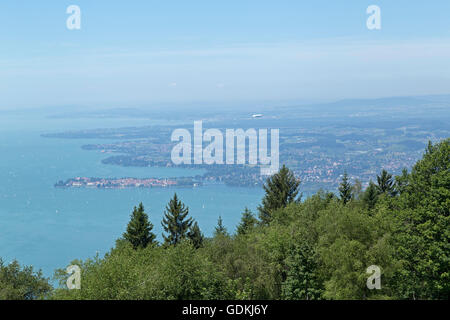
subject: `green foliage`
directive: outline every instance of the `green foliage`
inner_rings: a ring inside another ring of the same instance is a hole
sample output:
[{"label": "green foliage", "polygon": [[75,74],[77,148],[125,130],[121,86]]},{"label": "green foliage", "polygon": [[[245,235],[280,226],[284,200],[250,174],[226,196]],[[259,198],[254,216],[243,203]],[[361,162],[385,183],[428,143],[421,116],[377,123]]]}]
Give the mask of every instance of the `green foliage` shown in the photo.
[{"label": "green foliage", "polygon": [[363,195],[363,201],[369,210],[373,210],[378,200],[379,193],[376,185],[371,181],[370,180],[368,188],[365,191]]},{"label": "green foliage", "polygon": [[175,299],[179,300],[194,299],[223,299],[231,297],[229,293],[228,286],[226,279],[221,272],[217,270],[217,266],[214,265],[205,257],[188,244],[184,244],[168,250],[165,254],[160,267],[161,278],[154,291],[159,294],[159,299]]},{"label": "green foliage", "polygon": [[273,212],[288,205],[293,202],[298,201],[297,197],[299,190],[300,181],[295,176],[293,172],[284,165],[279,171],[279,172],[268,178],[266,183],[263,187],[266,193],[262,201],[262,205],[258,207],[259,217],[263,224],[269,224],[272,218]]},{"label": "green foliage", "polygon": [[102,259],[97,258],[83,262],[74,260],[73,264],[79,264],[82,270],[81,279],[81,290],[67,290],[64,285],[68,277],[63,270],[58,270],[55,277],[60,280],[60,288],[54,292],[53,299],[111,300],[132,300],[155,299],[172,300],[189,299],[193,300],[230,298],[227,282],[223,275],[188,242],[184,241],[175,246],[165,247],[150,247],[140,250],[134,250],[131,245],[126,244],[114,249]]},{"label": "green foliage", "polygon": [[193,222],[192,218],[188,217],[189,212],[189,208],[184,205],[178,198],[175,192],[173,199],[171,199],[166,207],[165,215],[163,219],[162,224],[163,228],[167,235],[163,235],[166,244],[171,245],[176,245],[186,238],[189,230]]},{"label": "green foliage", "polygon": [[[393,251],[390,240],[390,223],[388,219],[382,219],[377,215],[372,216],[357,207],[336,205],[328,207],[325,211],[321,212],[317,222],[317,230],[319,238],[317,251],[321,261],[321,276],[324,281],[325,291],[323,297],[329,299],[367,299],[382,295],[388,295],[392,292],[389,284],[391,275],[397,266],[397,263],[393,256]],[[372,265],[376,265],[382,267],[382,292],[374,292],[367,289],[366,284],[367,277],[366,268]]]},{"label": "green foliage", "polygon": [[344,174],[341,182],[339,188],[340,199],[344,205],[348,203],[352,198],[352,192],[353,188],[350,182],[349,181],[347,172],[344,172]]},{"label": "green foliage", "polygon": [[227,230],[225,226],[223,225],[223,221],[221,216],[219,216],[217,226],[215,228],[214,235],[217,236],[227,236],[229,235]]},{"label": "green foliage", "polygon": [[377,186],[376,184],[377,189],[380,194],[395,195],[394,181],[392,175],[387,172],[387,171],[383,169],[380,176],[377,176]]},{"label": "green foliage", "polygon": [[248,233],[253,230],[257,223],[257,220],[251,211],[247,208],[246,207],[244,211],[242,214],[241,221],[237,228],[237,231],[236,231],[238,235],[243,235]]},{"label": "green foliage", "polygon": [[288,300],[317,300],[321,299],[323,292],[322,284],[318,272],[318,256],[313,246],[306,242],[297,245],[291,249],[286,259],[286,266],[288,269],[286,279],[282,285],[282,298]]},{"label": "green foliage", "polygon": [[134,249],[143,248],[155,243],[156,236],[151,231],[153,228],[153,224],[149,222],[148,216],[144,211],[144,207],[142,203],[140,203],[137,209],[135,206],[130,221],[128,224],[126,233],[123,234],[123,238],[129,242],[130,242]]},{"label": "green foliage", "polygon": [[401,194],[406,191],[407,188],[409,183],[409,179],[408,170],[405,168],[404,168],[401,175],[395,177],[395,194]]},{"label": "green foliage", "polygon": [[188,238],[191,242],[194,248],[198,249],[199,248],[203,246],[204,236],[201,231],[199,227],[197,222],[193,222],[195,223],[191,226],[187,235]]},{"label": "green foliage", "polygon": [[397,295],[402,298],[415,299],[441,299],[448,300],[450,296],[450,172],[450,139],[447,139],[436,145],[429,144],[423,159],[417,162],[408,177],[403,179],[409,183],[403,186],[403,191],[394,205],[394,214],[397,219],[395,238],[395,245],[396,251],[403,264],[403,269],[396,274],[396,285],[398,289]]},{"label": "green foliage", "polygon": [[229,237],[218,234],[205,245],[204,252],[208,259],[218,266],[223,274],[225,274],[231,285],[233,294],[233,299],[270,299],[274,297],[279,297],[279,287],[280,283],[279,274],[279,268],[271,256],[271,251],[267,249],[269,244],[264,234],[255,233],[251,233],[246,237],[238,237],[234,239]]},{"label": "green foliage", "polygon": [[31,300],[44,298],[51,292],[52,288],[47,278],[44,278],[41,271],[35,272],[32,266],[21,267],[19,263],[15,260],[8,265],[5,265],[2,259],[0,259],[0,300]]}]

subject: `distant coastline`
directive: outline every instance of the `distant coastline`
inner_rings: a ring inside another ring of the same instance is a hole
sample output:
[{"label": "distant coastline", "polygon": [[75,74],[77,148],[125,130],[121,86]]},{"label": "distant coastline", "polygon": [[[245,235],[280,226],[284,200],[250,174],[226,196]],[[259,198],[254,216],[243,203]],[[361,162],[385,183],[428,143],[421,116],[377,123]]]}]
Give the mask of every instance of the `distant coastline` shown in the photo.
[{"label": "distant coastline", "polygon": [[195,181],[191,178],[134,178],[99,178],[78,177],[72,178],[65,181],[59,181],[53,186],[57,188],[87,188],[110,189],[135,188],[155,188],[178,187],[196,187],[201,186],[201,182]]}]

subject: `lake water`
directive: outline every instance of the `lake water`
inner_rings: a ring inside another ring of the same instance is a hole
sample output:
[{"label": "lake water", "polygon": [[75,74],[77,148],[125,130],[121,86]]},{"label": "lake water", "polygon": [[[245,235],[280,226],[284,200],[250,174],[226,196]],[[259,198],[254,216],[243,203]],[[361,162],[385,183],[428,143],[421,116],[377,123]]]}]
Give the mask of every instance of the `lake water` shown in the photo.
[{"label": "lake water", "polygon": [[0,115],[0,255],[6,263],[17,258],[21,264],[31,265],[42,270],[46,276],[52,276],[55,269],[67,266],[73,259],[93,257],[97,252],[102,255],[108,251],[125,230],[133,207],[142,201],[160,241],[162,232],[161,221],[165,206],[175,191],[190,209],[190,215],[195,218],[206,235],[211,235],[217,222],[218,216],[222,216],[225,225],[230,231],[234,230],[240,219],[241,213],[246,206],[254,210],[260,202],[264,192],[259,188],[234,188],[221,185],[211,185],[198,188],[140,189],[54,189],[54,182],[78,176],[99,177],[166,177],[187,176],[201,172],[196,170],[168,168],[128,168],[100,164],[105,154],[80,149],[83,144],[99,142],[99,140],[78,140],[41,138],[40,134],[70,130],[148,125],[153,123],[143,119],[95,120],[79,119],[75,120],[48,119],[43,115]]}]

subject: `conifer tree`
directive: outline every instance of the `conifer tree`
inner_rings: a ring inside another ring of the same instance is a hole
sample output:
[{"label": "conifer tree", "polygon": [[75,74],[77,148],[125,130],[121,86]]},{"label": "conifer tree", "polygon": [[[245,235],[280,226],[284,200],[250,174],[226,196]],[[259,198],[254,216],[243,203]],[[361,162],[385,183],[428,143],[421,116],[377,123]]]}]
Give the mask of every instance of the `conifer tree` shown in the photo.
[{"label": "conifer tree", "polygon": [[204,238],[204,236],[201,231],[197,223],[196,220],[190,228],[187,235],[193,246],[197,249],[201,247],[202,247]]},{"label": "conifer tree", "polygon": [[252,212],[246,207],[243,213],[242,214],[241,221],[237,228],[237,234],[240,235],[246,234],[252,229],[253,229],[257,222],[257,221]]},{"label": "conifer tree", "polygon": [[344,172],[344,174],[341,182],[339,188],[340,198],[344,205],[348,203],[352,198],[352,188],[353,188],[349,180],[347,172]]},{"label": "conifer tree", "polygon": [[268,178],[265,185],[263,187],[266,193],[262,201],[262,205],[258,207],[259,217],[263,224],[269,224],[272,219],[273,212],[290,204],[295,201],[299,201],[298,197],[300,181],[295,176],[293,172],[284,165],[279,171],[279,172]]},{"label": "conifer tree", "polygon": [[377,202],[378,198],[378,190],[375,184],[371,181],[370,182],[368,187],[365,191],[363,196],[363,200],[369,210],[372,210],[375,206]]},{"label": "conifer tree", "polygon": [[215,236],[220,235],[227,236],[228,234],[226,227],[223,225],[223,221],[221,216],[219,216],[218,221],[218,223],[216,227],[215,226],[215,230],[214,234]]},{"label": "conifer tree", "polygon": [[144,248],[151,244],[155,243],[156,235],[150,231],[153,229],[153,225],[148,219],[148,215],[145,213],[143,204],[141,202],[138,207],[134,207],[131,217],[130,221],[127,226],[127,231],[123,234],[123,238],[132,244],[133,249]]},{"label": "conifer tree", "polygon": [[193,223],[192,218],[188,217],[189,212],[189,208],[184,205],[178,198],[177,194],[175,192],[173,199],[171,199],[166,207],[165,213],[164,217],[162,221],[162,226],[167,235],[163,235],[166,244],[173,245],[177,245],[181,241],[186,238],[188,232]]},{"label": "conifer tree", "polygon": [[407,189],[409,181],[408,169],[404,168],[401,175],[395,177],[395,194],[399,194],[401,195]]},{"label": "conifer tree", "polygon": [[377,176],[377,188],[379,192],[383,194],[394,195],[394,181],[392,176],[393,175],[388,173],[385,169],[383,169],[380,176]]}]

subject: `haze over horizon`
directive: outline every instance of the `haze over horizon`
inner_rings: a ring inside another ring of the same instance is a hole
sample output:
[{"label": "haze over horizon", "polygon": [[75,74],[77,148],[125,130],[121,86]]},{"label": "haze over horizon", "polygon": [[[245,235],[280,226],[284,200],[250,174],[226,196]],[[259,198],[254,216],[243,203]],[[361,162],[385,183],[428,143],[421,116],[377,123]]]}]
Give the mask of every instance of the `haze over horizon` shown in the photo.
[{"label": "haze over horizon", "polygon": [[[447,94],[450,86],[450,22],[448,18],[450,3],[443,0],[435,1],[433,7],[408,1],[347,1],[343,3],[285,1],[281,4],[267,1],[229,1],[225,3],[206,1],[167,3],[152,1],[135,1],[131,7],[124,2],[73,0],[72,1],[44,2],[9,1],[0,3],[0,109],[70,105],[107,106],[177,105],[215,102],[220,105],[269,101],[277,104],[290,101],[317,102],[350,99]],[[366,8],[373,4],[381,6],[382,30],[368,30]],[[73,3],[81,7],[81,30],[68,30],[66,8]]]}]

